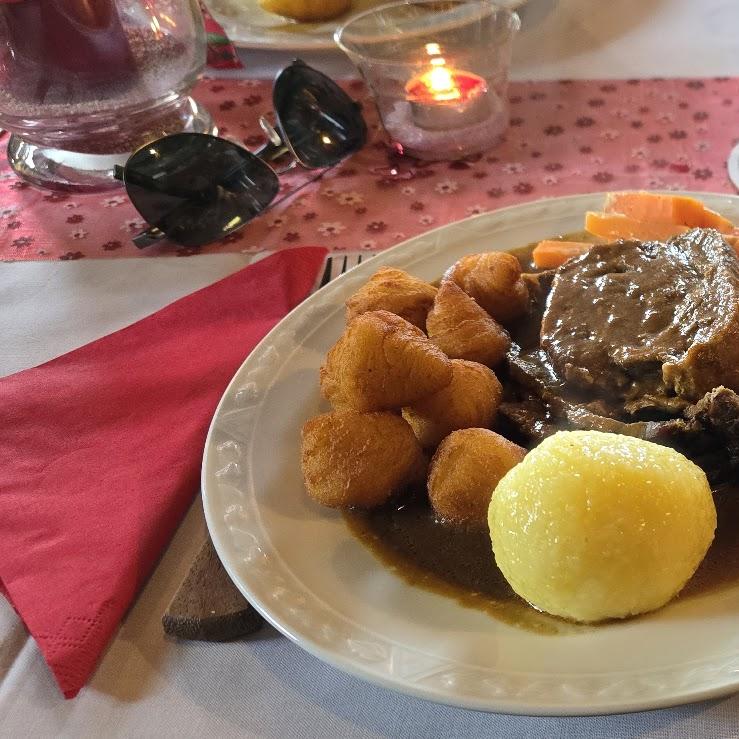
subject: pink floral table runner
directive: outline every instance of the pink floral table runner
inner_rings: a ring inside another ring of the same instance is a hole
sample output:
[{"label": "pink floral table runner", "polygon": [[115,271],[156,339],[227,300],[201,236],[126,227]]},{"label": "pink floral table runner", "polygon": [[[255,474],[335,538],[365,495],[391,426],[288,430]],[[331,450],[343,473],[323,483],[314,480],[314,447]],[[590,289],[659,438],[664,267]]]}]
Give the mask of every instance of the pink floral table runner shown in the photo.
[{"label": "pink floral table runner", "polygon": [[[296,170],[281,177],[281,199],[267,213],[222,241],[195,251],[165,244],[139,252],[130,241],[131,234],[145,226],[121,189],[90,196],[40,191],[17,179],[4,159],[0,165],[0,261],[156,256],[233,251],[254,252],[318,243],[335,250],[380,250],[432,228],[472,215],[526,200],[592,191],[643,188],[735,192],[726,174],[725,159],[739,137],[739,78],[708,79],[532,82],[511,84],[511,126],[503,143],[483,155],[455,162],[424,163],[397,157],[386,144],[373,107],[361,82],[346,83],[350,94],[363,101],[371,138],[362,151],[316,180],[316,174]],[[203,79],[195,90],[195,97],[212,111],[222,134],[254,149],[264,142],[257,119],[271,111],[271,81]]]}]

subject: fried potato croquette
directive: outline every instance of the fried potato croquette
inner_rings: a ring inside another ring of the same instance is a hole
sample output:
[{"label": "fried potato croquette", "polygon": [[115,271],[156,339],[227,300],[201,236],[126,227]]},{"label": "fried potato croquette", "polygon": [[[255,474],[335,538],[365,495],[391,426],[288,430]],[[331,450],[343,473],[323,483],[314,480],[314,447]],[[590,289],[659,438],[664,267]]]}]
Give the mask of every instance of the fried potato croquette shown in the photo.
[{"label": "fried potato croquette", "polygon": [[321,393],[337,408],[348,408],[360,411],[372,411],[400,409],[438,391],[450,383],[452,378],[452,363],[439,348],[430,342],[422,331],[398,316],[386,311],[373,311],[359,315],[349,323],[344,333],[328,353],[320,372]]},{"label": "fried potato croquette", "polygon": [[426,448],[436,447],[449,433],[458,429],[477,427],[486,428],[493,424],[502,395],[502,387],[493,371],[481,364],[462,360],[452,360],[452,380],[446,387],[411,406],[403,409],[402,414],[413,430],[422,446]]},{"label": "fried potato croquette", "polygon": [[465,524],[478,529],[487,526],[488,509],[493,492],[501,478],[524,458],[526,450],[492,431],[479,428],[470,428],[452,432],[439,446],[431,462],[428,480],[429,499],[436,514],[444,520],[457,524]]},{"label": "fried potato croquette", "polygon": [[518,259],[511,254],[504,252],[489,252],[465,256],[454,264],[445,274],[445,278],[453,281],[469,295],[496,320],[504,324],[527,313],[530,298],[528,289],[521,277],[521,268]]},{"label": "fried potato croquette", "polygon": [[315,417],[304,424],[302,431],[301,464],[305,485],[312,499],[326,506],[371,508],[383,504],[393,495],[414,484],[422,483],[426,468],[426,461],[420,446],[408,424],[397,415],[385,412],[363,413],[352,411],[337,411]]},{"label": "fried potato croquette", "polygon": [[494,367],[503,359],[510,346],[510,338],[506,330],[455,283],[446,279],[439,288],[432,308],[426,320],[426,327],[430,340],[452,359],[463,359]]},{"label": "fried potato croquette", "polygon": [[385,310],[398,315],[424,331],[426,326],[426,318],[438,290],[429,283],[414,277],[402,270],[383,266],[370,278],[368,282],[346,301],[346,316],[348,321],[368,311]]}]

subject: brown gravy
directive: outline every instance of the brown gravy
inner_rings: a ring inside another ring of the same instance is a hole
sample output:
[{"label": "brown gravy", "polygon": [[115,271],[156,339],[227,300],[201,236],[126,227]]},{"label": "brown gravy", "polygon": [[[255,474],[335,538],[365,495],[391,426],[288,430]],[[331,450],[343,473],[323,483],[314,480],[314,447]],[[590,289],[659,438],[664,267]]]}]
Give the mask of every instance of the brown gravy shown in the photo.
[{"label": "brown gravy", "polygon": [[428,503],[416,502],[402,507],[390,507],[363,512],[348,511],[343,514],[351,532],[386,566],[409,584],[452,598],[464,606],[481,610],[502,621],[540,634],[568,633],[589,627],[570,623],[535,610],[514,593],[495,564],[488,532],[468,530],[437,522]]},{"label": "brown gravy", "polygon": [[[409,584],[452,598],[463,606],[478,609],[506,623],[540,634],[550,635],[577,632],[594,628],[589,625],[575,624],[537,611],[515,594],[495,564],[488,532],[470,530],[438,522],[425,498],[369,511],[345,511],[344,517],[351,532],[386,566]],[[716,492],[714,496],[718,517],[716,536],[704,561],[678,597],[682,599],[691,598],[739,583],[739,485]],[[518,257],[525,271],[534,271],[531,259],[534,244],[511,251]],[[574,233],[561,237],[565,239],[585,241],[584,233]]]},{"label": "brown gravy", "polygon": [[[438,522],[426,501],[415,501],[406,505],[388,507],[365,512],[347,511],[344,516],[350,530],[383,564],[409,584],[452,598],[464,606],[481,610],[506,623],[540,634],[548,635],[579,632],[594,626],[570,623],[537,611],[514,593],[495,564],[488,531],[473,531]],[[684,599],[739,584],[739,486],[716,493],[714,497],[718,516],[716,536],[703,562],[678,597]]]}]

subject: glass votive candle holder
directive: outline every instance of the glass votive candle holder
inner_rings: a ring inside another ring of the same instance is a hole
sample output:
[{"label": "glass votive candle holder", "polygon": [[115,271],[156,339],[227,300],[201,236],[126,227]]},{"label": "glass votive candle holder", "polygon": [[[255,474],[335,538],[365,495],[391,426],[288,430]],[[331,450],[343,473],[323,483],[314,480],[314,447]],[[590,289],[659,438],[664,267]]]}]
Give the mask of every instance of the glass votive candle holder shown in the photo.
[{"label": "glass votive candle holder", "polygon": [[508,126],[509,108],[507,96],[508,74],[513,40],[521,25],[517,13],[483,0],[411,0],[386,4],[352,17],[335,33],[335,41],[359,69],[372,94],[383,125],[393,144],[399,146],[403,152],[421,159],[439,160],[456,159],[487,150],[497,143]]}]

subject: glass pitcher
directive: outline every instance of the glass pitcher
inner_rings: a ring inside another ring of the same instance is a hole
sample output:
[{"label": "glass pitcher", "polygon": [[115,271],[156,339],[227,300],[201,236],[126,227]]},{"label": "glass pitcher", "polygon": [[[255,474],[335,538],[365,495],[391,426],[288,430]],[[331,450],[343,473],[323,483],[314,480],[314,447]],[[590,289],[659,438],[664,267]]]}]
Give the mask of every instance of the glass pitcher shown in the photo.
[{"label": "glass pitcher", "polygon": [[35,184],[53,189],[91,191],[120,186],[112,177],[113,165],[123,163],[132,150],[161,135],[182,131],[213,132],[211,117],[188,94],[205,63],[206,45],[202,18],[196,0],[0,0],[0,127],[11,132],[8,148],[9,162],[19,176]]}]

